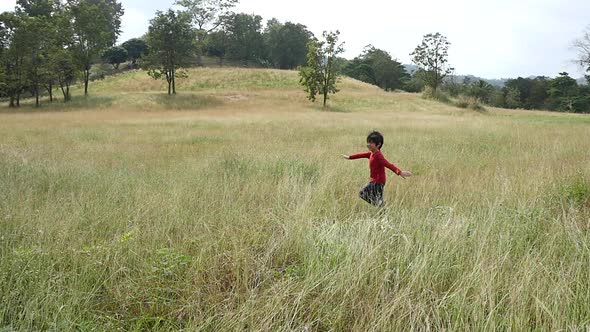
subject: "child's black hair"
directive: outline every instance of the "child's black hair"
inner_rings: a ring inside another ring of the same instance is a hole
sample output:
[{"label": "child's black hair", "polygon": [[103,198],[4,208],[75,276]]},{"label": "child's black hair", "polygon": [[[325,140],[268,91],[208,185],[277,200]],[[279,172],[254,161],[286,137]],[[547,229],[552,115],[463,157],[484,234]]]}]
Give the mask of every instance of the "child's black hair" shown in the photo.
[{"label": "child's black hair", "polygon": [[383,135],[379,132],[378,131],[374,131],[370,133],[367,138],[367,143],[373,143],[377,145],[379,149],[381,149],[384,143],[384,139]]}]

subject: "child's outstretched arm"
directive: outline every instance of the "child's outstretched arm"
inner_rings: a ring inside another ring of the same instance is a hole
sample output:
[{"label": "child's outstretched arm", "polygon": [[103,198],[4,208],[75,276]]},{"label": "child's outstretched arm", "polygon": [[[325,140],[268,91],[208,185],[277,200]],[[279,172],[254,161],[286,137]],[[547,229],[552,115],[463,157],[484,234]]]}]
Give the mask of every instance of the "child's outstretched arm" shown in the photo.
[{"label": "child's outstretched arm", "polygon": [[371,154],[372,153],[369,152],[365,153],[359,153],[351,155],[342,155],[343,158],[351,160],[365,158],[370,158]]},{"label": "child's outstretched arm", "polygon": [[405,178],[413,176],[412,175],[412,173],[408,171],[404,171],[399,168],[394,164],[389,162],[387,159],[383,158],[382,161],[384,166],[388,168],[393,171],[393,172],[399,176],[400,176],[405,179]]}]

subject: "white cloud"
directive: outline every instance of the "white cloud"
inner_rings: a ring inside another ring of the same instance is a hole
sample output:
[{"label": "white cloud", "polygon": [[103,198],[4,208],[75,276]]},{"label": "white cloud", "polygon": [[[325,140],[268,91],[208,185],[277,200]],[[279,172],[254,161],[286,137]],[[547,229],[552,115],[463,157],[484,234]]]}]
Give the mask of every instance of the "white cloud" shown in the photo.
[{"label": "white cloud", "polygon": [[11,11],[13,11],[16,5],[16,0],[0,0],[0,12]]},{"label": "white cloud", "polygon": [[139,9],[133,8],[125,8],[125,12],[122,18],[122,28],[121,26],[122,33],[119,37],[118,43],[122,43],[132,38],[137,38],[143,36],[148,30],[150,16],[149,18],[146,13]]}]

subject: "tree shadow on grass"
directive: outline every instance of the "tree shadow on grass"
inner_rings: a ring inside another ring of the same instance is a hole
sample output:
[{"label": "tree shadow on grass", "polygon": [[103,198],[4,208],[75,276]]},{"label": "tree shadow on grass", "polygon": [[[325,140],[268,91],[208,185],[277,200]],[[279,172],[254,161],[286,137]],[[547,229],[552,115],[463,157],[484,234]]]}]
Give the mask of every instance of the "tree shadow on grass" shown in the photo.
[{"label": "tree shadow on grass", "polygon": [[192,94],[182,94],[172,95],[163,94],[157,95],[154,99],[157,104],[163,108],[169,110],[198,110],[206,108],[218,106],[222,104],[222,101],[215,97],[211,96]]},{"label": "tree shadow on grass", "polygon": [[47,100],[42,101],[39,107],[35,106],[34,100],[28,99],[24,100],[19,108],[10,108],[6,106],[0,107],[0,113],[29,113],[52,112],[67,111],[110,108],[113,104],[115,98],[110,96],[91,96],[87,97],[81,96],[72,97],[72,98],[69,102],[65,103],[61,100],[54,100],[52,103]]},{"label": "tree shadow on grass", "polygon": [[352,111],[342,106],[328,104],[325,108],[321,104],[317,104],[313,106],[314,110],[324,112],[344,113],[348,113]]},{"label": "tree shadow on grass", "polygon": [[133,109],[145,110],[153,107],[166,110],[198,110],[210,107],[214,107],[222,104],[221,100],[212,96],[193,94],[181,94],[177,95],[157,94],[125,95],[125,94],[120,95],[106,96],[105,95],[95,96],[91,95],[87,97],[79,96],[73,97],[69,102],[65,103],[60,99],[50,103],[48,100],[43,100],[40,107],[35,107],[34,100],[28,99],[22,101],[20,108],[11,108],[0,105],[0,114],[19,114],[49,112],[61,112],[87,110],[99,110],[112,108]]}]

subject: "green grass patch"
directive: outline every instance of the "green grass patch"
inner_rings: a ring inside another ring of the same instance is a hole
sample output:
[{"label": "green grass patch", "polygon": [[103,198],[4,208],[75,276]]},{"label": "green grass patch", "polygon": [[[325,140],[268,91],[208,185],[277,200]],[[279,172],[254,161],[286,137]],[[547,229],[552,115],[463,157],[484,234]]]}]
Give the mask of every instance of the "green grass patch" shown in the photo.
[{"label": "green grass patch", "polygon": [[169,110],[197,110],[210,107],[214,107],[223,104],[220,100],[214,97],[210,96],[199,95],[193,94],[178,94],[176,95],[160,95],[155,98],[156,102],[161,108]]},{"label": "green grass patch", "polygon": [[564,198],[569,202],[578,206],[584,206],[590,208],[590,180],[586,178],[581,174],[571,178],[562,185],[560,192],[563,198]]}]

